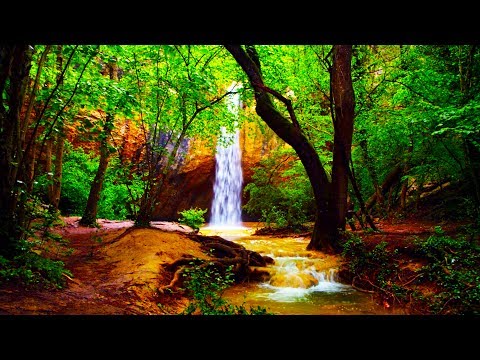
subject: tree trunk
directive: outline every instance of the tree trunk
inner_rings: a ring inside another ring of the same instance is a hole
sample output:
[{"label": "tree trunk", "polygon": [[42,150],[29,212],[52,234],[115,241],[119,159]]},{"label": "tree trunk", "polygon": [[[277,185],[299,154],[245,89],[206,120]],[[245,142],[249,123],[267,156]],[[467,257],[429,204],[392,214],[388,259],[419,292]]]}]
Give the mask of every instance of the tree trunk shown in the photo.
[{"label": "tree trunk", "polygon": [[19,179],[25,179],[19,171],[18,165],[22,150],[22,141],[20,113],[23,102],[30,69],[32,52],[28,45],[0,45],[0,93],[8,95],[0,98],[0,254],[10,257],[16,253],[15,245],[23,236],[24,232],[25,212],[23,207],[24,203],[18,201],[21,196],[26,196],[19,189],[25,190],[24,183]]},{"label": "tree trunk", "polygon": [[137,216],[135,220],[135,226],[140,227],[149,226],[153,216],[153,212],[155,208],[157,199],[159,198],[163,190],[163,186],[169,174],[170,169],[173,164],[180,146],[185,138],[187,128],[183,128],[182,132],[176,141],[171,152],[166,154],[167,158],[167,161],[163,167],[163,170],[159,176],[157,176],[156,168],[161,160],[162,155],[164,152],[154,154],[152,150],[151,164],[149,167],[150,174],[148,187],[142,196],[140,208]]},{"label": "tree trunk", "polygon": [[[402,173],[402,165],[398,165],[388,174],[383,183],[380,187],[380,192],[382,193],[382,197],[388,192],[390,188],[394,185],[401,179]],[[368,212],[375,204],[377,200],[378,193],[376,192],[366,201],[365,207]],[[361,212],[357,212],[357,215],[360,216]]]},{"label": "tree trunk", "polygon": [[[54,166],[55,168],[52,181],[49,202],[53,209],[57,211],[59,203],[61,192],[62,171],[63,163],[63,153],[65,141],[64,128],[63,122],[59,124],[58,135],[56,136],[55,151],[55,159]],[[57,45],[57,57],[56,61],[57,69],[57,82],[61,87],[63,84],[63,79],[61,75],[63,67],[63,62],[62,45]]]},{"label": "tree trunk", "polygon": [[403,213],[404,212],[406,211],[406,204],[408,185],[408,180],[405,180],[402,185],[400,197],[400,207]]},{"label": "tree trunk", "polygon": [[62,176],[63,160],[63,154],[65,142],[65,136],[60,133],[57,138],[55,155],[54,168],[52,187],[50,195],[51,196],[50,200],[50,204],[56,211],[58,208],[60,199],[61,191]]},{"label": "tree trunk", "polygon": [[226,49],[230,52],[247,75],[255,92],[256,106],[256,112],[269,127],[284,141],[294,148],[306,171],[313,189],[316,206],[316,218],[311,240],[307,248],[329,252],[336,252],[335,245],[339,235],[329,211],[330,192],[331,186],[327,175],[317,153],[312,145],[296,123],[290,121],[276,109],[271,99],[262,77],[259,59],[254,47],[248,47],[248,53],[239,46],[233,45],[225,45]]},{"label": "tree trunk", "polygon": [[[100,149],[100,157],[98,169],[91,187],[84,213],[79,223],[85,226],[95,226],[97,217],[98,203],[102,189],[105,176],[108,166],[110,153],[108,140],[111,134],[113,128],[114,114],[107,113],[102,133],[100,134],[101,138]],[[107,65],[108,75],[111,80],[118,80],[118,65],[114,62],[109,62]]]},{"label": "tree trunk", "polygon": [[[367,170],[370,177],[371,178],[375,193],[375,203],[379,204],[379,207],[381,207],[384,201],[381,188],[379,184],[377,173],[374,166],[375,162],[370,155],[368,148],[367,138],[363,138],[359,143],[360,147],[362,150],[361,155],[362,153],[363,161],[364,165]],[[362,135],[366,136],[365,130],[361,130],[359,131],[364,134]],[[368,200],[367,203],[368,205]]]},{"label": "tree trunk", "polygon": [[331,193],[333,198],[330,203],[331,207],[332,217],[336,227],[340,231],[345,231],[347,208],[347,197],[349,174],[349,166],[351,155],[351,148],[353,132],[354,112],[354,93],[352,84],[351,71],[352,45],[335,45],[333,49],[333,64],[331,72],[332,82],[332,92],[335,110],[334,131],[334,143],[332,173],[332,186]]},{"label": "tree trunk", "polygon": [[[370,215],[369,215],[364,202],[359,188],[358,187],[353,171],[349,169],[349,177],[356,197],[359,202],[359,206],[360,206],[359,212],[365,216],[365,219],[368,223],[372,229],[372,230],[377,231],[377,229]],[[364,228],[364,227],[361,215],[355,214],[357,218],[359,221],[361,227]],[[352,168],[353,170],[353,165]]]},{"label": "tree trunk", "polygon": [[103,129],[102,138],[100,146],[100,159],[96,174],[91,186],[86,206],[82,217],[79,223],[85,226],[95,226],[97,217],[98,203],[102,189],[105,176],[109,161],[109,154],[108,138],[110,135],[112,127],[113,117],[111,114],[107,114],[105,124]]},{"label": "tree trunk", "polygon": [[[52,162],[53,141],[54,140],[50,138],[46,140],[45,153],[45,172],[47,176],[48,181],[47,186],[47,201],[50,202],[52,198],[52,185],[53,181]],[[37,166],[37,172],[39,171]],[[35,142],[31,143],[34,144]]]}]

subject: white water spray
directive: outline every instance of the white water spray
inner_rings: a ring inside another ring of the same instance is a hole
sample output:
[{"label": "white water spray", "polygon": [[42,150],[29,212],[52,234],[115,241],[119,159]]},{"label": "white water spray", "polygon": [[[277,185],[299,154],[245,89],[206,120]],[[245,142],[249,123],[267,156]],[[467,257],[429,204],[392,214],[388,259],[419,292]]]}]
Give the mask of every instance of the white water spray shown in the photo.
[{"label": "white water spray", "polygon": [[[212,205],[211,217],[209,227],[222,228],[238,228],[242,227],[241,212],[241,195],[243,180],[243,176],[241,164],[241,153],[239,141],[239,130],[237,129],[235,133],[228,133],[223,126],[221,132],[216,149],[216,170],[214,188],[214,195]],[[240,105],[240,98],[239,94],[229,94],[228,108],[237,118]],[[230,86],[229,91],[239,86],[235,82]],[[225,143],[230,145],[225,147]]]}]

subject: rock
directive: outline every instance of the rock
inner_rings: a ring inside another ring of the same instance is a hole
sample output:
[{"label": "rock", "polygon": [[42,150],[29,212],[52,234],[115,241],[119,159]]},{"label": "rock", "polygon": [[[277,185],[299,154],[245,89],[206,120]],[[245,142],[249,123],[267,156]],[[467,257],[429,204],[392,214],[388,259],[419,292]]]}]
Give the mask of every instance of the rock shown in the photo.
[{"label": "rock", "polygon": [[[194,207],[209,209],[204,218],[208,221],[210,217],[210,209],[213,198],[213,190],[215,178],[215,150],[213,141],[190,139],[188,143],[188,149],[175,175],[168,178],[165,188],[158,200],[159,204],[154,212],[154,219],[172,221],[178,220],[179,212]],[[282,140],[267,127],[259,122],[252,121],[244,123],[240,131],[240,144],[242,155],[243,187],[251,182],[254,167],[258,166],[261,159],[268,156],[270,152],[285,144]],[[248,200],[244,194],[242,201],[244,205]],[[241,215],[244,219],[248,218],[245,213]]]},{"label": "rock", "polygon": [[260,267],[252,266],[248,269],[250,269],[248,276],[249,280],[254,281],[266,282],[267,281],[271,278],[271,269],[266,267]]},{"label": "rock", "polygon": [[312,275],[308,273],[290,273],[282,274],[276,273],[270,280],[270,285],[278,287],[282,287],[305,288],[309,288],[318,284],[318,280]]}]

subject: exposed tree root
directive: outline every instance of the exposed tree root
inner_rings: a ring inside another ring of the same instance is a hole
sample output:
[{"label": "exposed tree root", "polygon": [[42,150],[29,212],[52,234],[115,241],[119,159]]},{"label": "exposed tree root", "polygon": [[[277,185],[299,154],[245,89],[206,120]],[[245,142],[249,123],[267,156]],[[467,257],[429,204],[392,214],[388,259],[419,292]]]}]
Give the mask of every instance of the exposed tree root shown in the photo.
[{"label": "exposed tree root", "polygon": [[172,279],[169,284],[158,288],[158,292],[162,294],[167,290],[173,292],[174,288],[179,289],[184,278],[183,274],[187,268],[191,268],[198,265],[201,268],[209,266],[213,266],[223,272],[231,265],[235,281],[238,283],[251,280],[256,281],[263,279],[270,274],[266,271],[260,272],[257,267],[265,267],[269,264],[273,264],[274,260],[267,256],[263,256],[256,252],[247,249],[242,245],[229,241],[218,236],[204,236],[196,234],[187,234],[189,238],[200,243],[202,248],[211,258],[205,259],[195,258],[192,256],[185,256],[168,263],[163,264],[164,269],[173,273]]},{"label": "exposed tree root", "polygon": [[355,276],[352,281],[351,286],[355,289],[361,292],[368,293],[372,294],[376,292],[375,291],[369,290],[364,289],[359,287],[355,284],[355,280],[359,277],[357,276]]},{"label": "exposed tree root", "polygon": [[158,288],[157,291],[162,294],[164,294],[166,290],[174,291],[173,290],[173,289],[181,280],[181,276],[185,269],[185,266],[180,266],[175,272],[173,277],[169,284],[165,286],[161,287]]}]

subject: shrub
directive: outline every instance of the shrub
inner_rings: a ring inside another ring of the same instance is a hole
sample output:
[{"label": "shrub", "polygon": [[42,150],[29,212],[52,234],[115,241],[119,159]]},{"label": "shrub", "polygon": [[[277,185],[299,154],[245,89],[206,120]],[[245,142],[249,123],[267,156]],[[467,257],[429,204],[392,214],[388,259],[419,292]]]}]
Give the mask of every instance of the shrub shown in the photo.
[{"label": "shrub", "polygon": [[51,231],[51,227],[59,223],[59,213],[50,207],[43,207],[38,197],[34,196],[27,200],[25,209],[27,218],[31,221],[31,226],[23,232],[28,240],[22,239],[18,240],[15,245],[15,254],[8,258],[0,256],[0,283],[4,283],[12,281],[18,282],[25,285],[35,285],[49,287],[62,288],[65,284],[65,279],[64,274],[72,276],[71,272],[64,268],[64,263],[53,258],[59,255],[63,256],[71,254],[72,249],[66,247],[67,241],[57,234]]},{"label": "shrub", "polygon": [[375,273],[375,277],[380,287],[384,287],[388,283],[388,279],[398,271],[398,266],[394,259],[398,254],[397,249],[391,251],[387,249],[387,242],[381,242],[375,246],[372,250],[367,249],[366,245],[360,237],[353,235],[344,243],[342,255],[349,260],[350,271],[356,275],[361,276],[366,276],[372,273]]},{"label": "shrub", "polygon": [[233,265],[229,266],[222,274],[212,263],[205,267],[201,265],[194,265],[193,262],[189,264],[194,266],[190,268],[186,268],[183,274],[187,279],[185,282],[185,287],[192,300],[182,314],[189,315],[196,313],[200,315],[263,315],[267,314],[267,310],[259,306],[247,309],[243,304],[239,306],[228,303],[222,296],[224,290],[234,283]]},{"label": "shrub", "polygon": [[207,209],[191,208],[180,212],[178,213],[182,216],[177,220],[181,223],[186,225],[190,227],[194,230],[197,231],[205,222],[204,215],[207,211]]},{"label": "shrub", "polygon": [[441,291],[432,297],[430,307],[434,313],[442,313],[446,311],[448,306],[451,312],[464,314],[469,313],[480,314],[480,247],[473,242],[469,241],[462,237],[457,238],[453,238],[445,234],[437,228],[436,233],[425,240],[417,240],[415,242],[418,254],[430,260],[421,270],[429,280],[440,286]]}]

